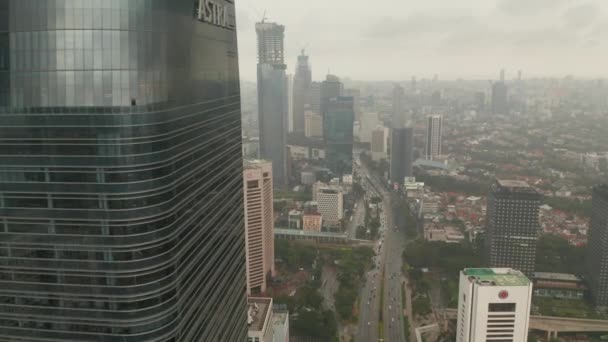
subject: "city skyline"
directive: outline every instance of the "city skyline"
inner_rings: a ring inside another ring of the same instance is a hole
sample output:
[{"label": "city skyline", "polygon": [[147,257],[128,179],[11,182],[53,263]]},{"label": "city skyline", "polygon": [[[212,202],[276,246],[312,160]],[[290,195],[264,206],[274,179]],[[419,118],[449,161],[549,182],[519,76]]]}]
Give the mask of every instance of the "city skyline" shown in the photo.
[{"label": "city skyline", "polygon": [[474,79],[485,80],[497,78],[496,70],[505,67],[507,81],[517,78],[518,70],[522,70],[524,78],[549,77],[562,77],[569,74],[584,78],[608,77],[608,72],[600,67],[608,54],[608,45],[603,37],[608,36],[608,3],[596,0],[580,3],[567,0],[550,1],[498,0],[469,0],[452,3],[446,10],[444,2],[437,0],[421,2],[392,0],[384,2],[383,6],[371,7],[362,2],[333,1],[329,3],[318,0],[302,3],[288,1],[268,0],[252,1],[237,2],[237,16],[239,24],[239,48],[241,56],[241,75],[244,80],[254,80],[255,72],[251,62],[255,57],[255,40],[254,23],[263,19],[265,12],[268,21],[277,21],[286,26],[285,55],[289,73],[293,73],[299,51],[304,47],[311,59],[314,79],[322,79],[328,72],[358,80],[408,80],[413,76],[430,79],[437,73],[440,79]]}]

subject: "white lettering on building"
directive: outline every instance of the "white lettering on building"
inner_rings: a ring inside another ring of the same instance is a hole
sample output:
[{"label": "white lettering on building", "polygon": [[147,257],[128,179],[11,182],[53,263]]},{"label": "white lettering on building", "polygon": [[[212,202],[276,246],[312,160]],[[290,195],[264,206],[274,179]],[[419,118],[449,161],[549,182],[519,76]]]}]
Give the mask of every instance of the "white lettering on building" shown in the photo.
[{"label": "white lettering on building", "polygon": [[199,0],[198,20],[211,24],[225,28],[232,29],[234,28],[234,25],[230,24],[228,17],[228,9],[226,4],[210,0]]}]

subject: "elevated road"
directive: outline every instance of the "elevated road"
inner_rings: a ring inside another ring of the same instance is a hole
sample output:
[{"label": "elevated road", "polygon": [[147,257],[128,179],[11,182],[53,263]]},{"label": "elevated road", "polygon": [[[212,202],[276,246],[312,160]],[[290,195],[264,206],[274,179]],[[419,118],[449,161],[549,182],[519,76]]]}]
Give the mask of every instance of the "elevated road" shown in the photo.
[{"label": "elevated road", "polygon": [[[553,337],[557,337],[559,333],[605,332],[608,332],[608,320],[582,319],[547,316],[540,316],[532,315],[530,318],[529,328],[533,330],[543,331],[547,332],[548,338]],[[445,309],[445,312],[448,317],[452,319],[457,319],[457,313],[456,309]]]}]

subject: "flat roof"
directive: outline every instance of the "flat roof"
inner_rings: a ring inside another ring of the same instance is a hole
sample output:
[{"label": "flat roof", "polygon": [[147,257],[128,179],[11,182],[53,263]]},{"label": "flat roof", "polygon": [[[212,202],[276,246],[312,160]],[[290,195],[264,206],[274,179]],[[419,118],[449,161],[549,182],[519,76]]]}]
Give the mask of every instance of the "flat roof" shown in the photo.
[{"label": "flat roof", "polygon": [[530,186],[527,182],[523,181],[513,180],[497,180],[500,186],[510,188],[530,188]]},{"label": "flat roof", "polygon": [[474,280],[477,284],[487,286],[527,286],[530,284],[530,280],[525,275],[519,271],[508,268],[469,268],[462,271],[464,275],[468,276],[470,280]]},{"label": "flat roof", "polygon": [[271,309],[272,302],[272,298],[260,298],[248,297],[248,304],[249,308],[248,311],[248,331],[261,331],[264,329],[264,325]]},{"label": "flat roof", "polygon": [[571,274],[560,273],[542,272],[535,272],[534,274],[534,278],[537,279],[552,280],[565,281],[578,282],[582,281],[580,278],[575,275]]}]

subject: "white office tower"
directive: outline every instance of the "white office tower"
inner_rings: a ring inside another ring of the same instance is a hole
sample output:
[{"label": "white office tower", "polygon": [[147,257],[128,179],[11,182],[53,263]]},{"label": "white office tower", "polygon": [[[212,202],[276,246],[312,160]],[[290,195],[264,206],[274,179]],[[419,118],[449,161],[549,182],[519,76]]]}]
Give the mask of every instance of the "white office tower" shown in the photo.
[{"label": "white office tower", "polygon": [[458,319],[456,337],[456,342],[497,342],[501,341],[518,342],[527,342],[530,309],[532,294],[532,284],[526,276],[519,271],[508,268],[477,268],[464,270],[460,272]]},{"label": "white office tower", "polygon": [[343,195],[340,189],[336,187],[324,187],[318,189],[316,196],[316,200],[318,204],[318,211],[321,215],[324,222],[326,222],[331,225],[338,225],[343,217]]},{"label": "white office tower", "polygon": [[434,160],[435,157],[442,154],[442,140],[443,120],[441,115],[432,115],[427,117],[427,126],[426,141],[425,156],[427,160]]}]

